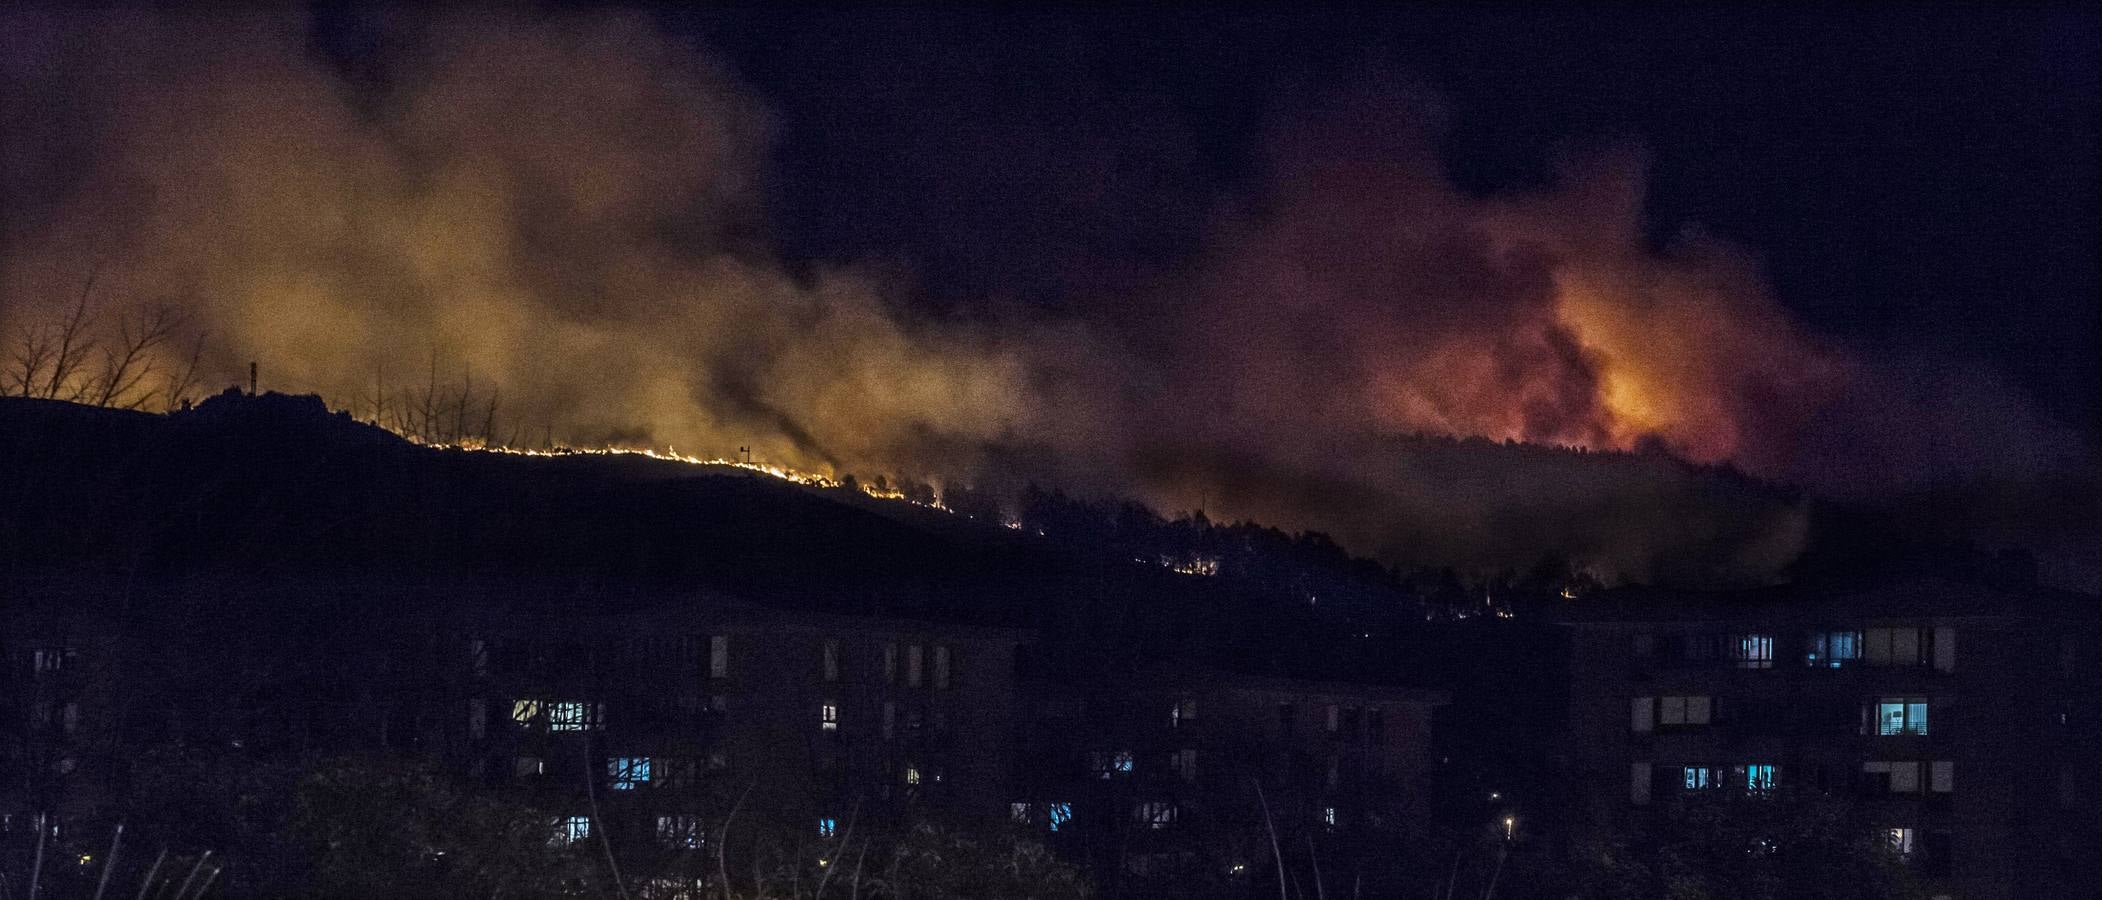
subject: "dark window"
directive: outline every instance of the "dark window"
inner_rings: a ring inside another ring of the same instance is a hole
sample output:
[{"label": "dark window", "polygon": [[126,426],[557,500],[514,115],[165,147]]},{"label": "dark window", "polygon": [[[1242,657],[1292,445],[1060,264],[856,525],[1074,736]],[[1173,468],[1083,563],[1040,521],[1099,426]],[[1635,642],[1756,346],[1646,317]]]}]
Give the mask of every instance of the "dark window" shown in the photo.
[{"label": "dark window", "polygon": [[1863,636],[1860,631],[1845,630],[1820,632],[1810,634],[1805,651],[1805,664],[1815,668],[1841,668],[1858,665],[1862,657]]},{"label": "dark window", "polygon": [[1277,708],[1280,731],[1286,738],[1294,735],[1296,711],[1294,704],[1288,703],[1280,703]]}]

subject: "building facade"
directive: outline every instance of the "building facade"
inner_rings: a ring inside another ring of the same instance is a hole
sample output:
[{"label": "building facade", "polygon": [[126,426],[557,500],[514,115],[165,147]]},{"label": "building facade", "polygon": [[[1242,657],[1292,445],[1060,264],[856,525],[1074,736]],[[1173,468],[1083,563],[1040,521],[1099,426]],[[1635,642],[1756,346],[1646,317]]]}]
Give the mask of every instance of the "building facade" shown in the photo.
[{"label": "building facade", "polygon": [[1882,584],[1711,595],[1632,593],[1606,598],[1573,620],[1569,757],[1585,823],[1604,832],[1620,832],[1689,792],[1802,790],[1846,799],[1873,821],[1878,837],[1938,896],[1976,900],[2093,896],[2093,874],[2102,859],[2094,773],[2102,770],[2102,639],[2092,598],[1923,578]]},{"label": "building facade", "polygon": [[149,834],[142,823],[180,796],[237,793],[334,758],[410,760],[542,815],[532,826],[660,897],[697,896],[721,863],[715,848],[777,847],[819,853],[929,817],[976,828],[1031,831],[1127,896],[1232,896],[1275,882],[1274,833],[1293,872],[1328,866],[1331,877],[1380,887],[1395,842],[1423,824],[1435,691],[1250,676],[1167,664],[1120,678],[1018,684],[1017,651],[1034,636],[1014,629],[772,608],[715,596],[581,582],[466,580],[421,583],[237,577],[153,581],[62,578],[8,581],[0,619],[0,712],[12,726],[0,751],[0,847],[10,869],[33,849],[39,819],[70,848],[105,840],[118,820],[135,822],[126,839],[236,859],[218,887],[231,896],[267,895],[276,882],[232,823],[179,818]]},{"label": "building facade", "polygon": [[1278,846],[1286,848],[1286,866],[1309,884],[1321,866],[1335,885],[1362,879],[1361,889],[1376,893],[1399,882],[1395,846],[1420,832],[1426,821],[1432,717],[1447,696],[1431,690],[1257,676],[1163,665],[1113,682],[1115,688],[1084,691],[1069,685],[1027,684],[1028,731],[1022,741],[1012,814],[1039,827],[1073,856],[1087,860],[1106,892],[1132,896],[1230,896],[1275,891]]}]

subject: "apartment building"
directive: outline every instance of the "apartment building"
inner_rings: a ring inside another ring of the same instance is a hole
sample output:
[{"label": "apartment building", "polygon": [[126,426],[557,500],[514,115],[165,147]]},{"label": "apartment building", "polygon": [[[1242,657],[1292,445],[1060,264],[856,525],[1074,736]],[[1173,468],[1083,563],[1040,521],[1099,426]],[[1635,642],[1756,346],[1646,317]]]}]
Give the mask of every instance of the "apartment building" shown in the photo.
[{"label": "apartment building", "polygon": [[2097,599],[2025,587],[1922,578],[1719,594],[1622,591],[1569,616],[1572,633],[1569,759],[1589,825],[1611,831],[1696,791],[1816,790],[1861,804],[1882,839],[1937,895],[1974,900],[2083,896],[2102,861],[2095,772],[2102,772],[2102,651]]},{"label": "apartment building", "polygon": [[605,836],[623,858],[699,848],[740,808],[745,838],[765,832],[789,845],[926,811],[965,820],[1004,818],[1012,736],[1014,652],[1024,632],[964,624],[773,609],[714,595],[563,582],[480,579],[417,584],[350,579],[184,578],[178,581],[60,578],[9,581],[0,622],[0,712],[9,725],[0,744],[0,842],[32,846],[39,817],[57,832],[108,834],[151,755],[185,754],[255,771],[348,753],[423,759],[550,813],[549,829],[557,843]]},{"label": "apartment building", "polygon": [[1432,715],[1448,699],[1441,691],[1249,675],[1162,665],[1093,692],[1047,683],[1026,684],[1031,714],[1022,744],[1012,815],[1043,830],[1054,843],[1089,861],[1104,884],[1115,880],[1148,896],[1220,896],[1275,881],[1271,832],[1292,847],[1291,868],[1308,867],[1308,846],[1339,877],[1365,876],[1363,890],[1385,889],[1398,874],[1392,848],[1424,825],[1429,780]]},{"label": "apartment building", "polygon": [[833,838],[853,822],[892,821],[916,806],[990,820],[1004,815],[1012,720],[1014,653],[1022,632],[966,625],[785,611],[718,600],[605,616],[555,614],[484,618],[458,637],[464,766],[487,783],[520,785],[536,793],[543,808],[565,810],[561,833],[572,840],[613,828],[616,846],[697,847],[740,806],[750,826],[801,828],[808,839]]},{"label": "apartment building", "polygon": [[[1034,636],[1018,629],[767,607],[722,596],[585,580],[467,578],[423,581],[233,577],[10,580],[0,616],[0,714],[19,725],[0,746],[0,844],[15,857],[32,851],[31,820],[100,840],[133,803],[139,776],[171,750],[225,772],[286,770],[341,754],[421,760],[545,814],[551,843],[577,843],[644,877],[659,896],[689,894],[713,874],[714,847],[728,828],[737,847],[795,847],[895,827],[925,812],[952,822],[1003,823],[1035,831],[1070,858],[1150,895],[1211,896],[1273,883],[1272,831],[1286,844],[1294,879],[1315,864],[1382,891],[1395,870],[1392,848],[1426,823],[1432,716],[1447,697],[1431,690],[1247,675],[1166,662],[1132,674],[1017,683],[1017,651]],[[266,889],[264,875],[231,870],[221,886],[234,896]],[[234,852],[202,821],[198,835],[153,838]]]}]

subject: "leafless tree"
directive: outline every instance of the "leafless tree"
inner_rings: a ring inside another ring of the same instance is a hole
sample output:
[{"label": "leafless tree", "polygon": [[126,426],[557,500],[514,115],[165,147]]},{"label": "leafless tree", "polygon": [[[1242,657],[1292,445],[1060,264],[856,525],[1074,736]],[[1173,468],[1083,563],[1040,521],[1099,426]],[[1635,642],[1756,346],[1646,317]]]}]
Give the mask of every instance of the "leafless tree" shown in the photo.
[{"label": "leafless tree", "polygon": [[185,315],[167,306],[157,306],[148,310],[118,318],[116,342],[101,346],[101,369],[90,381],[88,402],[97,406],[134,409],[144,405],[156,393],[153,389],[139,390],[156,368],[154,350],[172,339],[177,330],[186,320]]},{"label": "leafless tree", "polygon": [[82,365],[94,350],[95,344],[92,328],[95,318],[91,303],[94,278],[90,276],[71,311],[52,327],[53,333],[50,338],[53,344],[51,363],[41,396],[47,399],[61,399],[61,392],[68,394],[62,399],[77,400],[86,392],[86,387],[78,383],[77,376]]},{"label": "leafless tree", "polygon": [[95,350],[93,327],[96,318],[92,302],[95,278],[90,276],[72,306],[56,321],[34,322],[23,325],[10,350],[7,368],[9,391],[19,396],[52,399],[78,400],[88,391],[78,378],[82,366]]},{"label": "leafless tree", "polygon": [[166,407],[172,409],[179,407],[188,400],[189,393],[198,386],[200,364],[207,336],[203,331],[193,337],[188,351],[179,366],[168,370],[162,389]]}]

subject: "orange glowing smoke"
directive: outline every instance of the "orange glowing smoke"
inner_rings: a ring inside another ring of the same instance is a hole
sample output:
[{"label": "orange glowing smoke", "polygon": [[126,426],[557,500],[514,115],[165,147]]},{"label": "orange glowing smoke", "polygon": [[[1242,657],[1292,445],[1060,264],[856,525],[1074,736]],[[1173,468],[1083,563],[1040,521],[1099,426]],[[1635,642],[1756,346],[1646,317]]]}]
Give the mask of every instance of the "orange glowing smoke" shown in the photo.
[{"label": "orange glowing smoke", "polygon": [[1831,410],[1872,383],[1867,368],[1790,320],[1743,251],[1694,235],[1657,247],[1645,238],[1642,159],[1627,153],[1597,155],[1538,190],[1484,198],[1453,185],[1437,152],[1434,108],[1353,102],[1292,117],[1269,142],[1268,179],[1217,221],[1208,248],[1148,296],[1080,299],[1076,314],[932,318],[878,271],[786,266],[754,243],[772,121],[732,75],[638,17],[402,21],[390,36],[387,87],[354,86],[310,51],[298,19],[125,11],[79,20],[35,10],[0,13],[1,121],[16,126],[0,176],[0,339],[12,342],[51,321],[92,273],[106,319],[159,302],[183,307],[193,328],[164,353],[204,336],[206,384],[227,385],[260,359],[266,388],[317,393],[365,418],[396,416],[431,394],[459,390],[455,410],[501,406],[491,438],[540,446],[677,447],[699,459],[737,459],[740,446],[780,474],[830,481],[849,473],[1049,484],[1332,533],[1357,551],[1457,563],[1532,562],[1551,548],[1637,570],[1701,535],[1744,571],[1769,572],[1791,555],[1802,530],[1800,510],[1769,505],[1706,511],[1680,474],[1626,466],[1608,476],[1519,453],[1491,468],[1395,451],[1398,437],[1421,432],[1622,450],[1652,445],[1786,479],[1844,469],[1803,449],[1867,447],[1919,420],[1919,403],[1868,403],[1876,428]]}]

